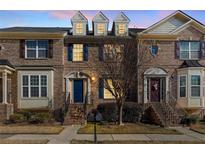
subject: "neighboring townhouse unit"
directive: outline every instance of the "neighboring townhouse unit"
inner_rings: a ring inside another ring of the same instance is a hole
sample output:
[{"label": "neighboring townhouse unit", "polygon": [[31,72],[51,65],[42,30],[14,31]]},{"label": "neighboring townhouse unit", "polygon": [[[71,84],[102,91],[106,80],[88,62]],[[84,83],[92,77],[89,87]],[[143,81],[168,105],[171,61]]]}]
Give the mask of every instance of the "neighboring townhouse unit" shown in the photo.
[{"label": "neighboring townhouse unit", "polygon": [[[1,110],[6,110],[5,106],[9,106],[13,103],[13,108],[16,112],[17,109],[40,108],[47,108],[52,109],[57,108],[59,104],[61,105],[64,100],[63,99],[62,89],[63,85],[63,59],[64,37],[69,29],[58,28],[16,27],[12,28],[6,28],[0,30],[0,47],[1,45],[0,57],[1,87],[1,98],[2,102]],[[12,110],[9,112],[13,112]]]},{"label": "neighboring townhouse unit", "polygon": [[[181,11],[177,11],[155,24],[149,27],[145,30],[139,33],[139,52],[146,54],[146,60],[139,69],[138,84],[138,102],[144,102],[147,106],[154,105],[156,109],[161,105],[162,109],[166,101],[167,102],[176,103],[177,108],[181,108],[204,109],[205,103],[205,67],[204,69],[205,61],[205,26],[191,17]],[[156,105],[156,102],[161,102],[160,104]],[[150,62],[145,62],[148,60]]]},{"label": "neighboring townhouse unit", "polygon": [[[177,103],[178,108],[195,108],[200,109],[204,108],[205,98],[205,71],[204,67],[205,63],[205,45],[204,40],[205,26],[181,11],[177,11],[164,19],[146,29],[134,28],[128,28],[130,20],[123,12],[119,13],[114,20],[112,25],[112,29],[108,31],[109,19],[101,12],[96,14],[92,22],[93,30],[89,32],[88,23],[88,19],[79,11],[71,18],[72,28],[30,27],[16,27],[0,29],[0,103],[0,111],[1,119],[7,119],[12,112],[21,109],[45,109],[57,111],[69,103],[69,109],[64,122],[68,124],[78,122],[84,120],[83,109],[85,102],[95,108],[98,104],[106,102],[114,102],[114,99],[110,92],[104,88],[104,79],[99,74],[100,65],[104,60],[103,56],[105,47],[114,41],[119,41],[119,44],[123,44],[123,40],[132,38],[133,35],[137,36],[136,45],[138,45],[139,62],[143,61],[138,69],[138,78],[136,78],[136,83],[130,91],[129,101],[145,104],[146,108],[150,107],[159,113],[155,115],[161,115],[161,125],[163,122],[163,106],[168,102],[173,104]],[[99,65],[95,65],[97,61]]]}]

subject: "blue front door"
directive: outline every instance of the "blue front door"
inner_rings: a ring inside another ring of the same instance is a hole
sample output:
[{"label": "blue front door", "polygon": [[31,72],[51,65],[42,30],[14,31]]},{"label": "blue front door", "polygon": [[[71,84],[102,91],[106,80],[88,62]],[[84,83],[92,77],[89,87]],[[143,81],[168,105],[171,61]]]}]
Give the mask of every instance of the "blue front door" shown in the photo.
[{"label": "blue front door", "polygon": [[83,80],[74,80],[74,102],[77,103],[83,103]]}]

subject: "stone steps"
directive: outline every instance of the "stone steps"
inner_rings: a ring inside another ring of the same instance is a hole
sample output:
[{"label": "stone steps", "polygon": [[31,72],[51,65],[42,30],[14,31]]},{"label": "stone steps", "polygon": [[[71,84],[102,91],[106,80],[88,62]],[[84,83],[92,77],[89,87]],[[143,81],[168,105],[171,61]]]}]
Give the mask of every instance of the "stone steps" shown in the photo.
[{"label": "stone steps", "polygon": [[69,104],[68,111],[64,119],[64,125],[68,125],[79,124],[83,124],[85,122],[84,115],[84,105],[82,104]]},{"label": "stone steps", "polygon": [[[152,108],[154,112],[156,117],[155,119],[159,120],[160,121],[156,124],[161,124],[163,126],[175,126],[179,125],[180,121],[180,119],[176,111],[174,111],[170,105],[167,103],[164,102],[160,103],[151,103],[150,107]],[[155,123],[157,122],[156,120]]]}]

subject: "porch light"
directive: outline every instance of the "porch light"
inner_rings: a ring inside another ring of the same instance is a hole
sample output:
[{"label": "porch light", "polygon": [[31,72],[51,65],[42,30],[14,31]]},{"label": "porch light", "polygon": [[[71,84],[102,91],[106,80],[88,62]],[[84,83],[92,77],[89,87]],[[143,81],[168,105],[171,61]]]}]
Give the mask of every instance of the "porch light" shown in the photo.
[{"label": "porch light", "polygon": [[93,75],[91,78],[92,81],[95,81],[96,79]]}]

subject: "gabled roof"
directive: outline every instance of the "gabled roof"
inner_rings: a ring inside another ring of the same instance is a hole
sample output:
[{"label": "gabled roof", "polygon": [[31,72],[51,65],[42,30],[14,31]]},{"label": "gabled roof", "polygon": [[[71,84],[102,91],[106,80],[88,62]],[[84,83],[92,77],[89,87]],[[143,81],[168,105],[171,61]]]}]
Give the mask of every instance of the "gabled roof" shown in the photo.
[{"label": "gabled roof", "polygon": [[197,60],[185,60],[179,68],[183,68],[192,67],[204,67],[204,66],[200,64]]},{"label": "gabled roof", "polygon": [[71,22],[73,23],[74,22],[88,22],[88,19],[79,11],[77,11],[75,15],[71,18]]},{"label": "gabled roof", "polygon": [[108,23],[109,21],[109,20],[101,11],[99,12],[94,16],[93,21],[94,22],[104,22]]},{"label": "gabled roof", "polygon": [[[148,34],[146,33],[158,34],[157,32],[160,30],[157,30],[163,27],[166,27],[165,31],[163,32],[162,30],[162,33],[167,34],[175,34],[181,30],[185,27],[190,25],[193,26],[203,32],[205,32],[205,27],[202,23],[191,17],[185,13],[179,10],[178,10],[156,23],[152,25],[142,32],[139,34]],[[164,26],[163,25],[164,23]],[[168,28],[170,29],[167,29]]]},{"label": "gabled roof", "polygon": [[129,23],[130,21],[130,19],[122,12],[120,12],[116,17],[114,20],[114,22],[122,22]]}]

